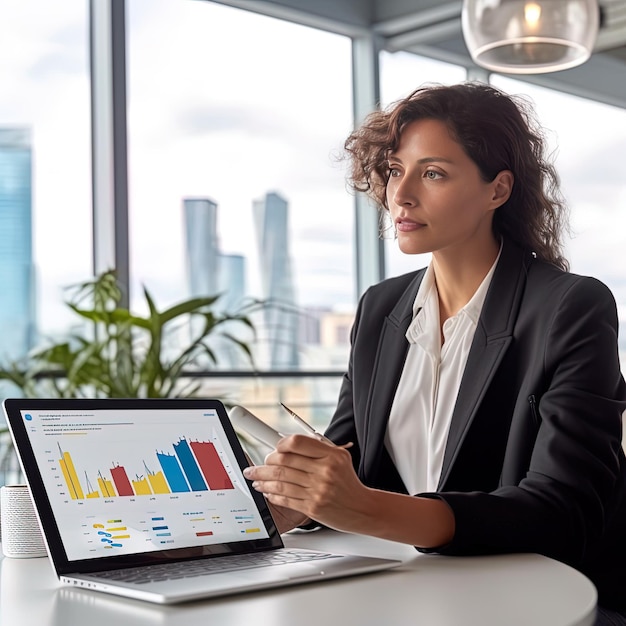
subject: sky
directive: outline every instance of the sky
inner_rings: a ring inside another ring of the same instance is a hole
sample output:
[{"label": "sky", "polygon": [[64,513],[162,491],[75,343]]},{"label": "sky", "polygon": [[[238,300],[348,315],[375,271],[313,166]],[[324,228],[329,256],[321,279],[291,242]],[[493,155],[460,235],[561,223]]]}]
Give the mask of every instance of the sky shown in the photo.
[{"label": "sky", "polygon": [[[129,164],[134,183],[129,196],[135,208],[136,261],[142,275],[154,274],[155,252],[164,245],[162,234],[146,227],[153,210],[158,211],[162,223],[169,223],[168,233],[177,233],[177,252],[161,256],[159,275],[179,283],[182,238],[179,200],[185,196],[208,196],[219,204],[218,223],[224,252],[244,254],[252,261],[256,253],[252,227],[252,201],[273,190],[287,199],[290,206],[291,251],[296,271],[308,288],[298,295],[301,303],[332,302],[347,297],[352,302],[351,267],[352,200],[345,192],[342,166],[332,158],[351,128],[350,56],[348,40],[228,8],[195,2],[174,5],[170,2],[148,3],[141,1],[129,6]],[[309,51],[323,49],[325,61],[321,65]],[[259,283],[250,261],[250,288]],[[170,178],[169,185],[154,185],[155,177]],[[169,45],[161,46],[165,26]],[[149,159],[154,167],[144,167]]]},{"label": "sky", "polygon": [[[288,244],[294,261],[298,301],[304,306],[354,307],[353,199],[345,186],[345,164],[335,158],[351,128],[350,40],[231,8],[195,0],[127,0],[129,195],[133,291],[139,296],[141,284],[147,286],[162,306],[186,297],[182,204],[183,197],[209,197],[219,204],[218,224],[223,252],[248,256],[248,287],[252,293],[259,288],[252,223],[252,201],[274,190],[289,200],[291,238]],[[11,86],[0,91],[0,125],[29,125],[34,131],[34,246],[37,265],[40,325],[51,331],[65,324],[62,286],[86,280],[91,272],[90,124],[86,1],[4,0],[0,5],[0,85]],[[567,245],[574,271],[598,276],[616,292],[626,322],[626,266],[618,262],[626,237],[626,111],[538,88],[510,79],[496,78],[494,82],[508,91],[531,96],[556,152],[556,161],[572,211],[573,238]],[[401,53],[382,55],[381,66],[383,103],[393,101],[425,82],[457,82],[465,76],[459,68]],[[421,267],[428,259],[405,257],[391,240],[385,244],[390,275]]]}]

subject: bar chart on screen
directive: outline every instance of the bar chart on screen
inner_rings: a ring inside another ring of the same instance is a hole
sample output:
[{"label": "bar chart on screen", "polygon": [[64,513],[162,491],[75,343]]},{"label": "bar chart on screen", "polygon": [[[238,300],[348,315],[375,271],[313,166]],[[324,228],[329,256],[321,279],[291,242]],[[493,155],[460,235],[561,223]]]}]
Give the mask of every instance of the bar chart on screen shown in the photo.
[{"label": "bar chart on screen", "polygon": [[[184,493],[184,492],[234,489],[233,483],[222,461],[214,443],[207,441],[191,441],[183,437],[170,445],[171,450],[157,450],[151,459],[135,457],[122,464],[118,462],[106,463],[99,467],[94,476],[90,477],[88,471],[76,466],[69,448],[65,449],[57,442],[58,454],[56,459],[60,473],[54,478],[63,479],[57,486],[67,488],[67,493],[72,500],[80,500],[94,498],[108,498],[134,496],[150,496],[154,494]],[[49,468],[54,471],[56,466]]]},{"label": "bar chart on screen", "polygon": [[[69,450],[64,450],[57,441],[58,453],[57,459],[60,475],[56,478],[63,478],[63,483],[58,484],[67,487],[67,493],[72,500],[134,496],[233,489],[233,483],[222,461],[214,443],[209,441],[190,441],[182,437],[176,442],[171,444],[172,452],[162,450],[154,452],[154,458],[148,460],[139,458],[131,459],[123,464],[116,462],[103,465],[92,479],[86,470],[80,470],[76,465]],[[51,467],[52,472],[57,468]]]},{"label": "bar chart on screen", "polygon": [[89,411],[74,410],[30,412],[24,418],[49,501],[59,523],[59,529],[69,559],[91,558],[97,554],[118,555],[174,548],[195,547],[269,536],[268,532],[244,478],[235,452],[217,412],[210,409],[192,409],[184,411],[104,410]]},{"label": "bar chart on screen", "polygon": [[37,454],[42,470],[42,477],[54,499],[60,504],[74,504],[90,507],[98,502],[109,503],[118,499],[170,501],[183,498],[192,500],[203,495],[210,499],[231,492],[247,493],[241,472],[217,415],[211,412],[198,412],[185,417],[184,425],[176,415],[156,413],[139,416],[120,413],[110,415],[103,413],[83,414],[69,411],[61,414],[29,416],[28,427],[33,434],[40,433],[34,440]]}]

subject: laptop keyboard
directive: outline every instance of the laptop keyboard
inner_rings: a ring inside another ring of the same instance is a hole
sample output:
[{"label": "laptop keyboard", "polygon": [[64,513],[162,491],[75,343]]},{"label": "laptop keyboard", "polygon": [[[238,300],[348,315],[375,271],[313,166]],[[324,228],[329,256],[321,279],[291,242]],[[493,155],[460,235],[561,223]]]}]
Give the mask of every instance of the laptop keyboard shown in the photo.
[{"label": "laptop keyboard", "polygon": [[107,571],[98,573],[96,577],[111,580],[140,584],[204,576],[210,574],[257,568],[261,567],[278,566],[284,564],[334,558],[340,558],[341,555],[321,552],[316,552],[293,549],[258,553],[234,555],[184,562],[170,563]]}]

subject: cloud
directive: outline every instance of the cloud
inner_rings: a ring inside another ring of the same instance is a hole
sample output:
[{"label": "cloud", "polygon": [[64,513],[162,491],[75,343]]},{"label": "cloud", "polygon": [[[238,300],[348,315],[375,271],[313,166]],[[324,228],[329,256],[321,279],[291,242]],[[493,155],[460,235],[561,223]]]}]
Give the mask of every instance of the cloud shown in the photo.
[{"label": "cloud", "polygon": [[303,242],[309,242],[310,245],[318,245],[320,241],[324,241],[325,251],[327,246],[339,246],[344,247],[347,245],[352,245],[353,239],[349,229],[342,223],[338,228],[334,223],[328,224],[318,224],[297,229],[295,235]]},{"label": "cloud", "polygon": [[[61,25],[48,36],[45,47],[42,48],[42,53],[35,58],[30,66],[25,72],[28,78],[34,81],[46,80],[52,78],[56,81],[63,76],[71,77],[72,76],[81,78],[85,75],[88,43],[85,24],[75,20]],[[77,55],[76,50],[81,48],[85,49],[85,54]]]},{"label": "cloud", "polygon": [[209,134],[217,132],[222,133],[229,132],[246,133],[256,137],[274,137],[284,135],[289,132],[289,127],[282,123],[272,112],[257,106],[253,107],[240,105],[217,104],[213,102],[206,102],[202,104],[195,104],[182,107],[176,116],[175,125],[183,136],[195,136]]},{"label": "cloud", "polygon": [[[626,161],[624,157],[624,141],[623,134],[617,137],[611,132],[611,136],[596,136],[595,141],[592,145],[580,147],[566,158],[562,158],[557,166],[560,171],[563,184],[567,186],[571,199],[576,202],[582,199],[594,203],[610,201],[615,198],[616,191],[623,187],[626,179]],[[626,113],[624,113],[624,129],[626,132]],[[577,194],[584,194],[583,199]]]}]

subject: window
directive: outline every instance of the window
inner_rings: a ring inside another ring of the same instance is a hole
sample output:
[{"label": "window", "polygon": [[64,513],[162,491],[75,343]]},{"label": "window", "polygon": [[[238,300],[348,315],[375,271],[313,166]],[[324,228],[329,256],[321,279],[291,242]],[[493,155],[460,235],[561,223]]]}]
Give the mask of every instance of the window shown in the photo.
[{"label": "window", "polygon": [[[306,342],[303,337],[315,337],[309,326],[321,324],[321,311],[354,310],[353,227],[353,198],[345,189],[344,166],[335,158],[352,126],[351,41],[347,38],[209,2],[186,0],[134,0],[127,4],[129,194],[132,306],[138,307],[143,283],[161,308],[201,292],[208,296],[225,285],[245,296],[268,298],[298,312],[297,319],[282,311],[272,310],[257,318],[256,366],[260,369],[293,370],[335,367],[335,353]],[[218,369],[241,368],[242,362],[232,362],[223,354]],[[255,399],[275,406],[274,398],[259,400],[265,392],[255,385]],[[272,393],[290,382],[273,379]],[[347,362],[347,346],[341,344],[343,369]],[[334,404],[337,390],[331,392],[329,403]]]},{"label": "window", "polygon": [[[0,201],[0,287],[2,294],[0,313],[0,359],[3,366],[20,359],[44,337],[65,333],[72,319],[63,303],[63,287],[88,280],[92,272],[90,144],[90,89],[88,73],[87,2],[51,3],[44,0],[22,0],[3,3],[0,22]],[[0,485],[21,480],[16,457],[12,452],[2,417],[0,421]],[[4,396],[18,393],[7,383],[1,383]]]},{"label": "window", "polygon": [[63,287],[89,279],[92,273],[90,139],[90,90],[88,68],[88,23],[86,2],[50,3],[44,0],[3,3],[0,30],[0,145],[0,283],[3,293],[3,304],[0,316],[0,356],[14,359],[24,355],[43,336],[63,333],[72,318],[63,305]]},{"label": "window", "polygon": [[[507,92],[524,96],[534,103],[538,119],[546,131],[548,143],[561,179],[561,186],[570,208],[571,237],[565,237],[566,254],[573,272],[593,276],[607,284],[616,298],[622,330],[626,327],[626,268],[622,262],[626,221],[624,206],[626,202],[626,162],[623,156],[626,152],[626,110],[524,83],[512,79],[494,75],[491,83]],[[626,372],[626,333],[620,332],[621,369]]]}]

